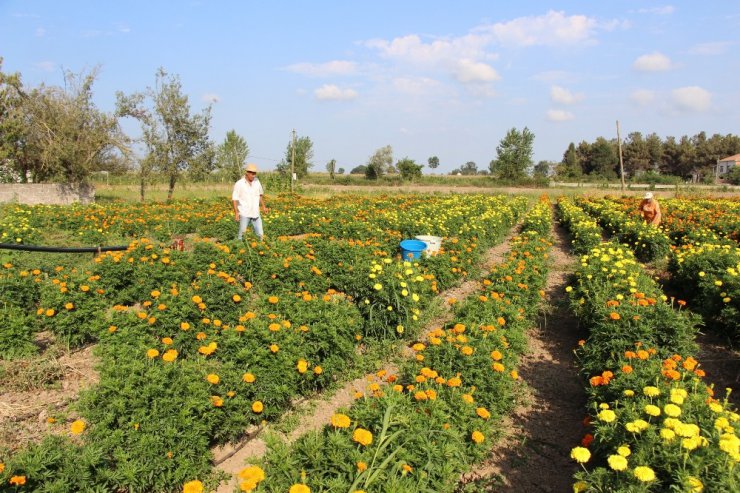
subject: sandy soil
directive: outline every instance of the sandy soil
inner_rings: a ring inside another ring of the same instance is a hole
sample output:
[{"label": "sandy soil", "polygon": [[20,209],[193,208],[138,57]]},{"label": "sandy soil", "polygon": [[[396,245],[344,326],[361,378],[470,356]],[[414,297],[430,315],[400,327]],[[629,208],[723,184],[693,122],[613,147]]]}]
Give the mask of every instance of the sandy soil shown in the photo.
[{"label": "sandy soil", "polygon": [[[585,393],[574,362],[573,350],[584,335],[564,304],[555,304],[550,307],[550,313],[543,313],[537,326],[528,331],[529,346],[527,354],[521,359],[519,373],[526,387],[522,400],[504,426],[504,436],[493,449],[488,459],[463,476],[459,489],[466,491],[526,492],[542,491],[551,492],[566,492],[572,489],[571,475],[575,472],[574,464],[569,458],[570,449],[579,443],[586,430],[581,423],[585,413]],[[564,300],[564,289],[568,282],[567,275],[572,271],[574,259],[567,253],[568,238],[559,226],[554,231],[555,243],[550,254],[553,262],[545,290],[548,300]]]},{"label": "sandy soil", "polygon": [[[97,383],[98,375],[94,368],[97,361],[92,354],[93,350],[92,346],[77,351],[58,353],[58,347],[51,345],[38,358],[26,360],[4,361],[0,362],[5,378],[0,387],[0,449],[15,450],[41,440],[46,433],[65,433],[67,421],[73,421],[67,414],[68,405],[74,401],[82,390],[90,387]],[[65,420],[57,419],[57,416],[66,416]]]}]

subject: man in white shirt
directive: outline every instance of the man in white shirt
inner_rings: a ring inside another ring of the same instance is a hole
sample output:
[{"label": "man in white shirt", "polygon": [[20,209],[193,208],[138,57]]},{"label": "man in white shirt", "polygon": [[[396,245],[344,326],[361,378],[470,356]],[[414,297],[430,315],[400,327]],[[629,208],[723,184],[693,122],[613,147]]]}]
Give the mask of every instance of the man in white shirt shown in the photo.
[{"label": "man in white shirt", "polygon": [[257,166],[251,163],[246,165],[245,176],[235,183],[232,194],[232,199],[235,215],[235,220],[239,222],[238,240],[241,240],[246,229],[251,224],[255,233],[261,242],[263,236],[263,228],[260,213],[260,207],[264,214],[268,212],[263,198],[264,192],[260,182],[256,177],[257,171]]}]

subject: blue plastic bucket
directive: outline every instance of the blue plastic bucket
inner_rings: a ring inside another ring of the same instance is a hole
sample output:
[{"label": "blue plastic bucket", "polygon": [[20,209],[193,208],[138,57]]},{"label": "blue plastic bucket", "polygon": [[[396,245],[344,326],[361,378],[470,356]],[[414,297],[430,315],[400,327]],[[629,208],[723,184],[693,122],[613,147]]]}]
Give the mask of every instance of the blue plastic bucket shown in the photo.
[{"label": "blue plastic bucket", "polygon": [[419,259],[421,257],[421,253],[427,248],[427,244],[423,241],[411,239],[407,239],[400,242],[401,253],[403,260]]}]

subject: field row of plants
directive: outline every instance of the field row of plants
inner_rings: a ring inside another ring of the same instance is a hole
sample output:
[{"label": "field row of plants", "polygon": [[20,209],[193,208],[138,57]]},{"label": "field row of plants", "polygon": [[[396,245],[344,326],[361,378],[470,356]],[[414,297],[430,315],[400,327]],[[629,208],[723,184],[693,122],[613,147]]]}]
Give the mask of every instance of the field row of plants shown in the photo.
[{"label": "field row of plants", "polygon": [[501,418],[512,409],[517,379],[516,362],[527,344],[523,334],[532,324],[544,294],[542,290],[547,275],[551,211],[548,203],[540,203],[525,217],[520,234],[511,240],[511,249],[505,261],[495,266],[490,274],[481,280],[477,292],[454,304],[455,321],[433,330],[410,346],[415,354],[404,363],[397,374],[378,373],[367,394],[359,394],[351,407],[335,414],[322,430],[305,435],[291,446],[275,441],[262,462],[246,467],[240,474],[240,491],[283,492],[287,491],[406,492],[435,491],[454,491],[460,474],[485,455],[501,426]]},{"label": "field row of plants", "polygon": [[[197,231],[201,226],[216,238],[189,239],[187,252],[137,235],[162,231],[159,210],[143,211],[140,205],[116,206],[113,211],[63,209],[55,228],[38,218],[49,211],[15,207],[6,217],[17,215],[38,222],[28,229],[42,240],[86,229],[88,224],[119,224],[121,218],[151,213],[133,222],[148,228],[131,232],[101,228],[107,240],[134,235],[128,251],[102,254],[90,263],[48,265],[36,255],[18,253],[7,256],[0,272],[0,298],[7,323],[0,336],[2,357],[28,357],[38,350],[32,339],[40,331],[48,331],[71,348],[98,342],[100,383],[82,395],[74,408],[49,417],[49,434],[42,442],[20,450],[1,452],[0,490],[23,481],[25,489],[44,491],[176,491],[195,477],[214,485],[220,478],[211,468],[211,446],[241,437],[247,427],[280,417],[295,397],[318,390],[343,377],[358,360],[358,345],[415,337],[439,291],[476,272],[482,251],[501,240],[527,206],[526,200],[487,196],[351,198],[340,204],[293,198],[273,201],[267,230],[301,237],[270,236],[264,243],[234,241],[235,225],[222,202],[203,203],[199,208],[174,203],[183,231]],[[398,239],[420,233],[444,236],[444,249],[438,254],[410,264],[397,258]]]},{"label": "field row of plants", "polygon": [[[584,470],[577,474],[576,491],[736,491],[740,485],[740,471],[737,466],[740,456],[740,418],[728,401],[703,380],[704,373],[694,356],[696,347],[693,341],[697,319],[678,304],[669,302],[659,285],[644,270],[628,247],[612,241],[593,248],[583,255],[572,286],[567,289],[572,309],[589,331],[589,338],[581,342],[576,354],[582,372],[588,383],[590,430],[579,447],[574,448],[571,455],[574,460],[584,465]],[[573,205],[564,200],[559,203],[559,213],[572,218],[577,216]],[[578,226],[578,221],[565,221]]]},{"label": "field row of plants", "polygon": [[[609,225],[622,224],[618,229],[631,231],[631,236],[637,240],[627,243],[639,259],[658,261],[668,256],[669,288],[697,313],[701,314],[708,329],[724,336],[732,343],[740,343],[740,332],[737,321],[740,314],[740,249],[734,236],[736,232],[727,228],[740,222],[740,211],[737,202],[725,200],[693,202],[675,199],[666,202],[665,224],[658,229],[642,224],[634,212],[630,214],[628,209],[632,204],[624,200],[593,199],[587,200],[583,199],[578,202],[597,216],[601,222]],[[617,238],[623,241],[628,237],[617,233]]]}]

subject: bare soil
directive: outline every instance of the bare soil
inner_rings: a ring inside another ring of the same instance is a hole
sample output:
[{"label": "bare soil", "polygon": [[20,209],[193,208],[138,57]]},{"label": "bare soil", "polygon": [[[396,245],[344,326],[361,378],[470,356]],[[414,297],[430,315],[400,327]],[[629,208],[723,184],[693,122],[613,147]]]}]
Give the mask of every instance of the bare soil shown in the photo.
[{"label": "bare soil", "polygon": [[524,386],[522,399],[503,426],[503,437],[492,450],[488,459],[463,476],[458,491],[535,492],[563,492],[572,490],[572,475],[575,471],[574,463],[569,458],[570,449],[579,443],[585,432],[582,422],[585,414],[586,398],[582,382],[578,375],[572,351],[585,335],[565,305],[556,300],[564,300],[564,289],[568,282],[568,273],[574,269],[574,259],[567,252],[568,239],[560,226],[554,228],[555,243],[550,253],[552,264],[545,290],[547,299],[555,301],[540,317],[539,325],[528,331],[529,349],[520,362],[519,373]]},{"label": "bare soil", "polygon": [[40,441],[48,433],[63,433],[67,431],[66,422],[74,419],[69,412],[69,405],[76,400],[80,392],[98,383],[98,375],[94,368],[97,362],[92,353],[92,346],[73,352],[63,351],[55,344],[42,335],[38,342],[46,349],[36,358],[10,361],[0,361],[0,369],[4,377],[0,389],[0,450],[12,451]]}]

